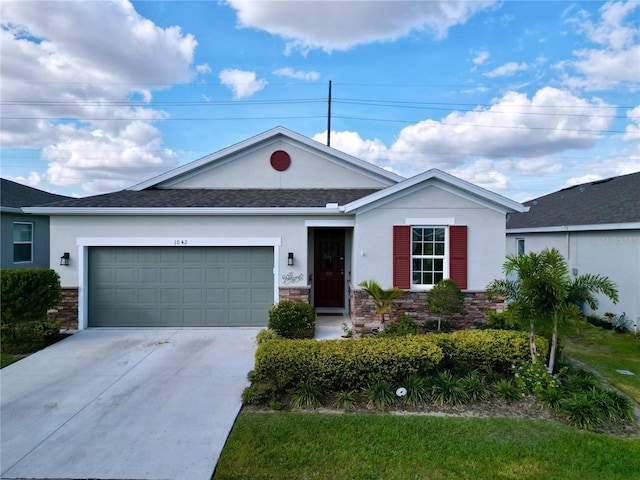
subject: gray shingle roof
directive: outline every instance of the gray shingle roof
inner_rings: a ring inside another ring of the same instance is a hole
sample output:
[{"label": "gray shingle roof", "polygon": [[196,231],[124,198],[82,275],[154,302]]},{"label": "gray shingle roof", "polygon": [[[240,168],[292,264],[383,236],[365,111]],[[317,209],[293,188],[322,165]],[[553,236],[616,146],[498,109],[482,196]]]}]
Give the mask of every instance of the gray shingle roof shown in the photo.
[{"label": "gray shingle roof", "polygon": [[42,205],[71,198],[66,196],[54,194],[27,186],[2,178],[0,178],[0,206],[5,207],[17,208]]},{"label": "gray shingle roof", "polygon": [[515,229],[549,227],[556,226],[575,226],[640,222],[640,172],[582,184],[567,188],[524,203],[530,210],[526,213],[515,213],[510,215],[507,222],[507,229]]},{"label": "gray shingle roof", "polygon": [[85,207],[97,208],[101,207],[142,208],[177,208],[198,207],[221,208],[312,207],[325,207],[327,203],[336,203],[343,205],[357,199],[378,191],[378,189],[148,189],[140,191],[125,190],[107,194],[68,200],[47,205],[49,207]]}]

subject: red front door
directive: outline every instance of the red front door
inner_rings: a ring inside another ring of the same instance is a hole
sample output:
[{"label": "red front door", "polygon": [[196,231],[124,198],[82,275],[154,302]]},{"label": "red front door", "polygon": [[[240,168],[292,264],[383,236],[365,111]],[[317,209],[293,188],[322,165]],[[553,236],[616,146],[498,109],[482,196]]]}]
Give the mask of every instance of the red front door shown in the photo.
[{"label": "red front door", "polygon": [[345,286],[344,282],[345,274],[344,270],[345,264],[345,231],[340,229],[319,229],[315,231],[314,248],[314,303],[316,308],[344,308]]}]

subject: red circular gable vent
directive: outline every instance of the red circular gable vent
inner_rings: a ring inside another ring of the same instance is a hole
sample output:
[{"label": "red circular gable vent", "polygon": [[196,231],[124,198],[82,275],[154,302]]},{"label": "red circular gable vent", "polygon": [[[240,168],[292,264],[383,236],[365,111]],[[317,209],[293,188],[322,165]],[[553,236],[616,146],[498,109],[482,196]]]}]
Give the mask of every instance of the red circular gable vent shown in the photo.
[{"label": "red circular gable vent", "polygon": [[279,150],[272,153],[270,160],[271,166],[278,171],[283,171],[287,169],[290,165],[291,161],[290,155],[285,151]]}]

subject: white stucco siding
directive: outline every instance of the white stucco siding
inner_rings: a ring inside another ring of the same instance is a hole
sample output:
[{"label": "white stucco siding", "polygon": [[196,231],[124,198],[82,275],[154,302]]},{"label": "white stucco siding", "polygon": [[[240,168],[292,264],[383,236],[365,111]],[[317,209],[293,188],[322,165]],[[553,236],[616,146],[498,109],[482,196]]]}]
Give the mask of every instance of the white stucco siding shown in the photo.
[{"label": "white stucco siding", "polygon": [[620,301],[614,305],[606,296],[598,296],[599,301],[598,316],[608,311],[621,315],[625,311],[631,328],[634,321],[640,326],[640,230],[608,230],[606,231],[591,231],[514,234],[507,234],[507,253],[511,254],[515,253],[515,238],[525,238],[526,254],[532,251],[538,252],[546,248],[557,248],[566,260],[572,276],[575,268],[577,274],[596,274],[605,275],[615,282],[618,288]]},{"label": "white stucco siding", "polygon": [[[216,163],[212,168],[192,171],[189,175],[162,184],[166,188],[324,188],[375,188],[388,186],[393,183],[369,176],[361,170],[357,171],[352,167],[325,156],[321,157],[314,153],[285,141],[277,141],[251,152],[242,152],[224,162]],[[291,156],[290,167],[281,172],[271,167],[270,160],[272,153],[278,150],[284,150]]]},{"label": "white stucco siding", "polygon": [[444,224],[466,225],[468,229],[468,290],[483,290],[490,281],[501,276],[501,267],[504,261],[505,235],[505,215],[467,199],[435,187],[431,187],[401,198],[377,208],[357,215],[354,233],[353,254],[355,259],[352,274],[354,286],[363,280],[374,279],[382,284],[384,288],[392,286],[393,225]]},{"label": "white stucco siding", "polygon": [[[276,285],[282,281],[282,276],[290,273],[295,277],[302,275],[301,280],[294,285],[306,285],[308,276],[307,265],[307,227],[305,223],[310,218],[293,216],[278,217],[256,216],[223,217],[203,216],[76,216],[52,216],[51,221],[51,264],[60,275],[62,285],[66,287],[79,287],[79,264],[81,246],[77,245],[79,238],[88,239],[108,239],[109,244],[120,240],[124,246],[128,244],[128,239],[160,239],[164,241],[180,241],[184,239],[206,239],[217,244],[232,246],[243,239],[281,239],[279,261],[277,267],[279,274]],[[71,252],[71,261],[68,267],[59,265],[59,258],[63,252]],[[287,265],[287,252],[294,252],[295,262],[293,268]],[[323,216],[324,222],[329,220]]]}]

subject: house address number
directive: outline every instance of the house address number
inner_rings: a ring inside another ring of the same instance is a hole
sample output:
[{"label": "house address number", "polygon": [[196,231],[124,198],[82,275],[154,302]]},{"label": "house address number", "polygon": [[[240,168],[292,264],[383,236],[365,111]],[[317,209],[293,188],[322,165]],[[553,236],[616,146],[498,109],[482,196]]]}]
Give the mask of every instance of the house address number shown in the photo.
[{"label": "house address number", "polygon": [[175,239],[174,241],[174,245],[177,246],[184,246],[188,245],[188,240],[184,239]]}]

